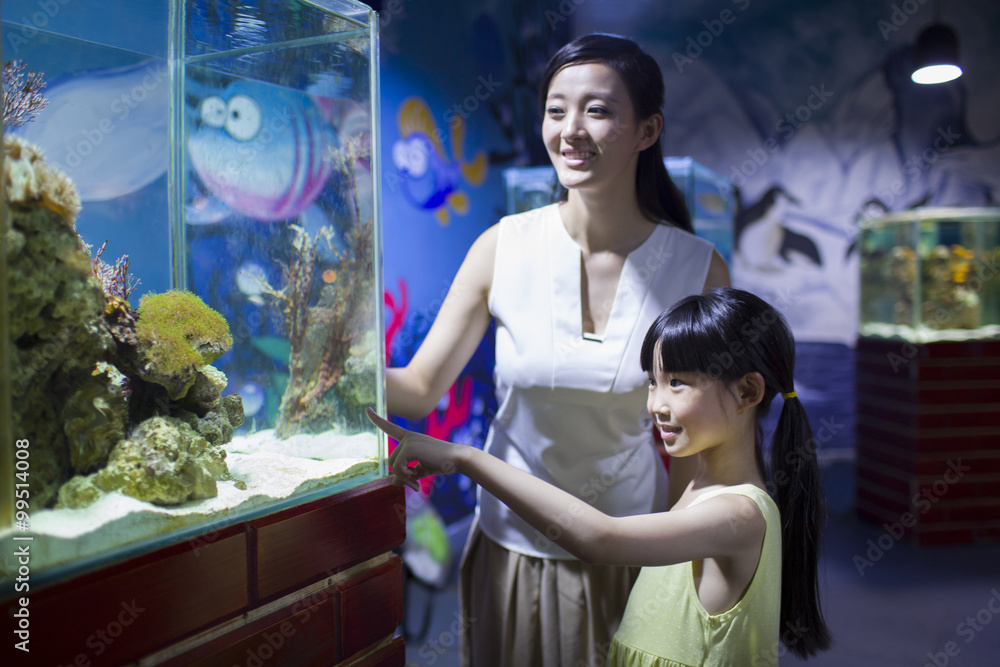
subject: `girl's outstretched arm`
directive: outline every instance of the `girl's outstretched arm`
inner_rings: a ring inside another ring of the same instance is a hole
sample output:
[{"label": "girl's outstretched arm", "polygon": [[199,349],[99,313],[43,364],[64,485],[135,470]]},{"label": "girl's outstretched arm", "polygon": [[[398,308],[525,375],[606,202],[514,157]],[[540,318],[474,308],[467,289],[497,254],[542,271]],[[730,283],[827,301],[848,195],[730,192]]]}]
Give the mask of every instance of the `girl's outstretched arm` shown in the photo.
[{"label": "girl's outstretched arm", "polygon": [[438,440],[388,422],[369,410],[369,420],[400,444],[388,458],[397,484],[418,487],[417,481],[424,476],[457,472],[467,475],[503,502],[535,528],[581,560],[588,562],[633,565],[664,565],[706,558],[749,557],[756,559],[764,534],[765,522],[754,502],[743,496],[725,494],[684,510],[625,517],[611,517],[594,508],[584,501],[476,448]]}]

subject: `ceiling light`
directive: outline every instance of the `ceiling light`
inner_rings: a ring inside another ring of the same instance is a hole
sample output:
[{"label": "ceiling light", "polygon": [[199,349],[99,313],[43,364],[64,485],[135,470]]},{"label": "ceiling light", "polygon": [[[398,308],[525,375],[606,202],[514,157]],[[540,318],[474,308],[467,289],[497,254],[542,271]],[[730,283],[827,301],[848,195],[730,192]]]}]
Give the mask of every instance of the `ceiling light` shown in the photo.
[{"label": "ceiling light", "polygon": [[944,23],[934,23],[923,30],[918,37],[916,48],[916,67],[911,77],[914,82],[922,84],[929,84],[940,83],[952,80],[961,76],[962,70],[959,65],[958,50],[958,36],[954,29]]}]

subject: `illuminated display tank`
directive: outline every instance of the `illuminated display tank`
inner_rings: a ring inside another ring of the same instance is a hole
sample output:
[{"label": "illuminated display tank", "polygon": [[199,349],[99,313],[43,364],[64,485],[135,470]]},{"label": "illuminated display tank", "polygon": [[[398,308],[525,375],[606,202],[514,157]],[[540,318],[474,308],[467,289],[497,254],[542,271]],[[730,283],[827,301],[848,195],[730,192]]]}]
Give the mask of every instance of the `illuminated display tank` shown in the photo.
[{"label": "illuminated display tank", "polygon": [[861,256],[861,299],[860,332],[862,336],[899,337],[916,342],[997,338],[1000,334],[1000,208],[923,208],[864,221],[860,230]]},{"label": "illuminated display tank", "polygon": [[[666,157],[664,163],[670,176],[683,195],[697,235],[713,243],[722,257],[729,263],[732,259],[735,201],[732,185],[728,180],[690,157]],[[540,207],[553,202],[560,192],[554,168],[548,167],[511,168],[504,171],[506,192],[507,214],[513,214]]]},{"label": "illuminated display tank", "polygon": [[[384,439],[364,418],[367,406],[384,413],[377,121],[378,117],[377,17],[366,5],[348,0],[266,0],[245,4],[208,1],[133,0],[107,13],[101,3],[2,0],[5,84],[16,109],[4,119],[5,348],[0,476],[0,542],[30,537],[32,579],[62,577],[170,543],[199,540],[225,526],[313,500],[385,475]],[[12,547],[0,561],[0,583],[7,589],[18,570]]]}]

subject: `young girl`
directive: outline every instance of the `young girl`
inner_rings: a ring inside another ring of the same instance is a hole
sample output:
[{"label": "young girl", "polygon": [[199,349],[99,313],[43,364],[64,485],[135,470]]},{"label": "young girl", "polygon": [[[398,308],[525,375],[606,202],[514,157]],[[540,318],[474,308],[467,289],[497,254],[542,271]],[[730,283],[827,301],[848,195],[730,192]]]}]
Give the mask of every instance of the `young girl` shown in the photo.
[{"label": "young girl", "polygon": [[[472,478],[542,533],[583,561],[644,566],[631,593],[622,623],[607,652],[607,665],[679,666],[776,664],[783,646],[802,658],[829,647],[830,639],[819,604],[817,573],[818,547],[824,507],[811,427],[793,389],[794,343],[784,318],[761,299],[745,291],[726,288],[684,298],[649,327],[641,348],[641,365],[649,379],[647,409],[671,456],[696,458],[696,475],[669,512],[621,517],[607,516],[580,499],[478,450],[409,432],[370,413],[371,421],[400,443],[389,459],[398,483],[414,486],[425,475],[460,472]],[[777,393],[784,401],[770,449],[770,476],[765,469],[760,438],[762,420]]]}]

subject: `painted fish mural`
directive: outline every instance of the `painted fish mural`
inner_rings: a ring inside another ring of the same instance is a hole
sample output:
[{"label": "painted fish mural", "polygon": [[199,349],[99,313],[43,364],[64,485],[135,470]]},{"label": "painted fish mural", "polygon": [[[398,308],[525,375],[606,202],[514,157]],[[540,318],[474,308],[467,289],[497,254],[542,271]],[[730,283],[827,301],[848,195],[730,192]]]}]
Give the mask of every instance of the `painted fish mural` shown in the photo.
[{"label": "painted fish mural", "polygon": [[[240,80],[229,85],[221,93],[206,96],[200,102],[194,125],[187,142],[188,152],[195,171],[211,194],[232,210],[259,221],[276,221],[297,217],[316,200],[332,172],[330,153],[337,144],[337,134],[308,94],[254,81]],[[215,216],[220,214],[216,207],[206,202],[203,206]],[[201,220],[198,209],[189,209],[197,221]]]},{"label": "painted fish mural", "polygon": [[137,191],[164,175],[168,162],[168,116],[169,79],[166,62],[149,58],[128,66],[69,73],[55,77],[47,83],[45,94],[49,103],[35,121],[13,131],[41,148],[49,162],[63,170],[73,181],[83,202],[115,199]]},{"label": "painted fish mural", "polygon": [[441,132],[437,126],[425,101],[419,98],[408,98],[401,106],[398,116],[398,124],[401,138],[393,147],[393,162],[398,172],[399,184],[406,199],[417,208],[434,212],[441,225],[448,225],[451,211],[459,215],[467,214],[469,207],[468,196],[458,188],[462,179],[473,186],[481,186],[487,176],[487,156],[481,150],[471,162],[465,162],[462,157],[465,137],[465,125],[462,117],[454,116],[450,124],[450,140],[453,154],[449,158],[440,141]]}]

